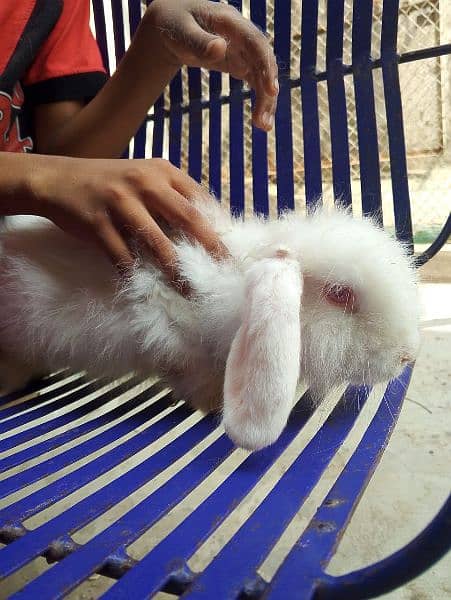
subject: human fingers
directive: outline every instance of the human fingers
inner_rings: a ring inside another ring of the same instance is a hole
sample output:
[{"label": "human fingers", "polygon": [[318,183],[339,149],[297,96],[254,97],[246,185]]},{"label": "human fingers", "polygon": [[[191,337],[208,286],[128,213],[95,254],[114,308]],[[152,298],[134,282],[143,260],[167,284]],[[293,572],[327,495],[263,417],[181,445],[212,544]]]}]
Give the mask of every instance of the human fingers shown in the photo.
[{"label": "human fingers", "polygon": [[115,227],[107,213],[100,218],[97,218],[94,229],[94,236],[96,241],[103,249],[121,274],[129,272],[133,267],[135,262],[132,252],[123,238]]},{"label": "human fingers", "polygon": [[207,30],[218,34],[229,41],[229,46],[233,48],[236,56],[240,56],[247,64],[255,80],[261,81],[265,93],[271,96],[277,96],[278,92],[277,71],[277,62],[269,40],[250,20],[244,18],[239,11],[227,4],[210,2],[200,4],[198,11],[193,13],[204,25]]},{"label": "human fingers", "polygon": [[128,201],[117,203],[113,209],[114,215],[114,220],[117,224],[118,228],[126,235],[141,242],[148,251],[158,266],[166,275],[171,282],[178,285],[179,283],[179,276],[176,266],[176,252],[172,243],[157,224],[155,220],[141,200],[136,201],[129,199]]},{"label": "human fingers", "polygon": [[217,259],[226,259],[230,257],[230,253],[207,219],[198,208],[203,202],[207,203],[215,201],[205,188],[196,181],[178,169],[174,173],[172,179],[172,187],[180,196],[174,196],[174,200],[178,207],[178,213],[181,217],[180,221],[185,232],[193,237],[202,244],[213,257]]},{"label": "human fingers", "polygon": [[266,131],[270,131],[274,124],[274,117],[277,106],[277,97],[266,94],[260,81],[254,79],[250,74],[249,79],[249,84],[251,88],[255,90],[255,100],[252,111],[252,120],[254,125]]},{"label": "human fingers", "polygon": [[161,215],[172,228],[177,230],[181,230],[191,238],[197,241],[216,259],[223,259],[229,257],[229,252],[206,218],[202,214],[185,196],[174,188],[166,190],[165,201],[160,207],[159,211]]},{"label": "human fingers", "polygon": [[210,67],[216,63],[224,60],[227,47],[227,41],[220,36],[209,32],[204,29],[189,12],[184,12],[176,21],[172,22],[167,31],[166,42],[168,48],[179,60],[181,64],[196,66]]}]

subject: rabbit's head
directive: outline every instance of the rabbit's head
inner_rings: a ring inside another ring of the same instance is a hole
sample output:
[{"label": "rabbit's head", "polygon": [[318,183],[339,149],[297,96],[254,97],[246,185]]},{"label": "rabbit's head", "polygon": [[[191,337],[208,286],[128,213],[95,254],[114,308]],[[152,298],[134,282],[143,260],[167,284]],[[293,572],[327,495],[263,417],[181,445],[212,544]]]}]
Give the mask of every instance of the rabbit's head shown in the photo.
[{"label": "rabbit's head", "polygon": [[[297,249],[304,281],[301,303],[301,373],[313,389],[322,394],[338,384],[347,383],[371,385],[398,376],[405,363],[415,360],[419,344],[418,322],[419,310],[415,272],[403,246],[368,219],[357,219],[342,211],[326,212],[318,211],[303,222],[296,236],[299,245]],[[287,217],[287,225],[294,226],[296,222]]]},{"label": "rabbit's head", "polygon": [[282,431],[291,409],[299,376],[309,385],[314,399],[319,400],[334,387],[347,383],[372,385],[398,376],[405,363],[415,360],[419,344],[418,320],[419,306],[415,271],[404,247],[369,219],[354,219],[346,210],[318,210],[306,219],[292,212],[276,221],[263,223],[257,220],[241,225],[226,238],[246,280],[240,327],[233,338],[225,369],[223,423],[229,435],[238,445],[254,449],[261,448],[275,441]]}]

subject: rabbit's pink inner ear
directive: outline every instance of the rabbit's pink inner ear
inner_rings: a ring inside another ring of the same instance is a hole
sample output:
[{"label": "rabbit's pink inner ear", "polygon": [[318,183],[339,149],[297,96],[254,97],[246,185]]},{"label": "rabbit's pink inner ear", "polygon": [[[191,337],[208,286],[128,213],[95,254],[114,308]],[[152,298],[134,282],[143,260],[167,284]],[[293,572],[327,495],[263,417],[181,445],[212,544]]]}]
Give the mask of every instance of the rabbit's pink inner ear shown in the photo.
[{"label": "rabbit's pink inner ear", "polygon": [[235,337],[233,351],[229,355],[229,359],[227,365],[227,369],[228,375],[232,374],[232,376],[227,378],[227,382],[228,388],[227,393],[236,400],[237,404],[240,405],[243,403],[243,386],[245,386],[245,371],[241,368],[246,362],[249,356],[249,337],[246,324],[242,324],[239,334]]}]

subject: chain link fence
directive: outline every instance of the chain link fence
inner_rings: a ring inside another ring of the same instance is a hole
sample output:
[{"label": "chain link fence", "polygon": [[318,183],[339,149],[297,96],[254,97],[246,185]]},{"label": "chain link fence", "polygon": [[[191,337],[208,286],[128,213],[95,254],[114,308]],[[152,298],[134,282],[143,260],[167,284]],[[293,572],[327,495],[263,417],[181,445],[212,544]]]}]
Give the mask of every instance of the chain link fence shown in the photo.
[{"label": "chain link fence", "polygon": [[[415,236],[417,242],[428,242],[433,238],[449,213],[451,190],[451,58],[446,56],[417,61],[400,65],[400,76],[410,189]],[[399,9],[398,52],[403,53],[451,42],[451,0],[401,0]],[[379,152],[381,169],[384,222],[387,227],[393,226],[393,197],[390,178],[390,167],[382,74],[379,68],[373,71],[378,130]],[[333,202],[331,153],[327,85],[324,80],[318,84],[324,202]],[[297,210],[304,210],[303,136],[302,127],[301,94],[297,87],[292,92],[292,113],[295,189]],[[354,211],[358,214],[360,209],[360,181],[358,144],[354,93],[352,76],[346,76],[345,81],[348,115],[348,127]],[[291,48],[290,77],[299,78],[302,0],[291,0]],[[246,211],[252,210],[251,126],[251,102],[246,99],[244,108]],[[224,202],[228,202],[229,179],[228,106],[224,105],[222,111],[223,150],[222,161],[222,194]],[[325,70],[327,23],[327,0],[319,1],[317,70]],[[268,137],[270,192],[270,215],[276,216],[275,138],[271,132]],[[345,0],[344,51],[344,63],[351,64],[353,0]],[[379,58],[383,0],[373,0],[373,24],[372,57]],[[203,182],[208,185],[208,111],[203,111],[203,151],[204,157]],[[182,168],[188,170],[188,115],[184,114],[182,126]],[[283,0],[267,0],[267,30],[270,37],[274,34],[274,4]],[[206,71],[202,73],[202,96],[206,101],[209,97],[209,77]],[[188,103],[188,75],[185,67],[182,72],[184,104]],[[244,16],[250,17],[249,0],[242,0]],[[228,94],[228,76],[222,78],[223,93]],[[151,125],[147,154],[151,155]],[[165,92],[166,106],[169,107],[169,93]],[[125,14],[127,1],[123,0]],[[165,148],[167,153],[168,143],[167,138]]]},{"label": "chain link fence", "polygon": [[[400,65],[400,83],[402,92],[404,122],[413,217],[416,240],[428,242],[435,235],[449,212],[451,192],[451,63],[450,57],[439,57]],[[451,42],[451,3],[446,0],[406,0],[400,4],[398,39],[398,52],[401,53]],[[393,226],[392,195],[382,72],[377,68],[373,73],[377,119],[385,226]],[[322,163],[325,203],[333,201],[328,95],[326,82],[318,82]],[[359,157],[354,93],[352,75],[345,78],[348,113],[348,125],[354,210],[358,213],[360,205]],[[304,211],[303,190],[303,145],[301,99],[300,89],[294,88],[292,92],[292,114],[296,195],[296,208]],[[291,0],[291,36],[292,40],[290,74],[293,79],[299,77],[302,0]],[[250,211],[252,188],[251,159],[251,109],[249,100],[244,102],[246,186],[248,206]],[[325,71],[327,0],[320,0],[318,36],[318,71]],[[373,28],[372,51],[373,58],[380,57],[380,39],[382,19],[382,0],[375,0],[373,7]],[[344,63],[351,64],[352,13],[353,1],[345,0]],[[269,169],[271,185],[271,215],[276,214],[275,149],[274,134],[268,135]],[[228,183],[228,144],[224,143],[223,155],[223,193],[227,197]],[[279,0],[270,0],[267,4],[267,28],[269,35],[273,37],[274,3]],[[181,167],[187,168],[187,140],[188,122],[186,117]],[[208,164],[208,114],[205,114],[205,164]],[[204,73],[202,79],[203,96],[208,99],[208,74]],[[222,116],[224,128],[228,127],[228,108],[224,107]],[[243,0],[243,13],[249,17],[249,0]],[[223,91],[228,92],[228,78],[223,76]],[[208,172],[204,172],[204,181],[208,182]],[[187,74],[185,70],[183,83],[187,84]]]}]

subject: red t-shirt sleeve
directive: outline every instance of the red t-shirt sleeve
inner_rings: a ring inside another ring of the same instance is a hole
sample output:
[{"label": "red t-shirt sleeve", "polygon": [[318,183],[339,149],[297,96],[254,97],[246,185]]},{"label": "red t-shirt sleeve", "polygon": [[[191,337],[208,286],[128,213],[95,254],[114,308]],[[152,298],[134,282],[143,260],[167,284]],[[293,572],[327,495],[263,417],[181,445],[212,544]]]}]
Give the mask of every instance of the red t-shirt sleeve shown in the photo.
[{"label": "red t-shirt sleeve", "polygon": [[107,78],[98,46],[89,26],[90,10],[89,0],[64,0],[61,15],[49,36],[40,49],[33,63],[23,79],[23,83],[27,90],[27,99],[31,95],[35,101],[48,102],[72,99],[88,98],[95,95]]}]

